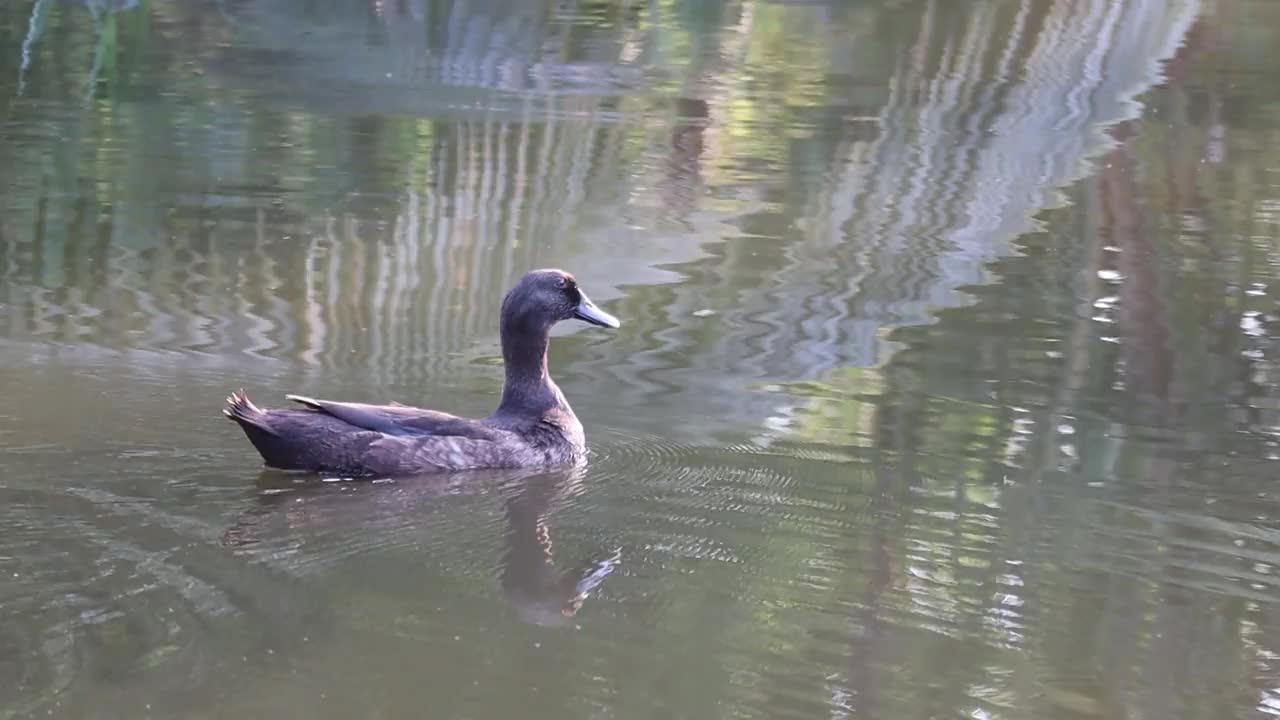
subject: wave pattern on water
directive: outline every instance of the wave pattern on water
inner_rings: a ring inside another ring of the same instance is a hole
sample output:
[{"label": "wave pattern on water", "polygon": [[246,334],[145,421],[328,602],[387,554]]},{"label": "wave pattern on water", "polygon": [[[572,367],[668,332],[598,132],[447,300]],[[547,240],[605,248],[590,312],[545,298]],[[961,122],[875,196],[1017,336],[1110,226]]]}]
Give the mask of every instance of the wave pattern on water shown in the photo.
[{"label": "wave pattern on water", "polygon": [[[669,4],[526,6],[515,24],[485,3],[353,3],[291,14],[289,3],[187,4],[154,0],[102,37],[151,42],[88,100],[58,96],[81,79],[69,63],[100,28],[66,2],[51,12],[0,140],[0,399],[1,612],[23,619],[0,627],[0,714],[154,715],[393,716],[420,715],[424,696],[439,716],[942,717],[1215,717],[1280,708],[1274,495],[1265,487],[1277,448],[1273,346],[1275,187],[1249,158],[1275,134],[1245,134],[1207,90],[1156,88],[1141,124],[1134,98],[1157,83],[1200,4],[1141,1],[808,4],[718,3],[672,18]],[[622,332],[556,343],[552,364],[587,425],[592,457],[576,471],[357,484],[258,471],[251,449],[215,409],[229,385],[313,383],[364,397],[425,387],[451,409],[481,404],[482,392],[447,393],[463,376],[495,383],[494,313],[503,288],[527,265],[569,265],[625,318]],[[1233,159],[1204,177],[1242,191],[1221,198],[1160,169],[1186,145],[1193,168]],[[1203,149],[1179,137],[1201,111],[1228,141]],[[1153,172],[1159,192],[1138,193],[1137,169]]]},{"label": "wave pattern on water", "polygon": [[[1194,2],[1060,4],[1026,0],[1008,7],[982,2],[974,13],[926,3],[915,28],[906,27],[880,105],[829,109],[846,123],[835,136],[803,139],[795,153],[823,158],[800,169],[805,193],[781,206],[750,199],[771,184],[731,155],[725,134],[811,119],[807,110],[741,124],[731,110],[743,99],[769,104],[775,90],[699,76],[675,117],[661,108],[667,97],[651,87],[633,99],[610,92],[519,101],[507,112],[480,111],[456,117],[344,119],[272,109],[260,118],[241,105],[208,117],[180,103],[170,145],[138,146],[130,123],[154,124],[145,107],[127,106],[121,118],[85,116],[54,103],[31,105],[66,142],[46,155],[67,166],[100,161],[104,142],[115,162],[169,168],[122,189],[66,188],[16,175],[5,182],[25,190],[0,229],[4,333],[17,336],[288,358],[322,371],[372,372],[389,383],[439,375],[458,352],[491,349],[498,298],[516,275],[530,266],[563,263],[610,289],[628,286],[628,308],[662,323],[643,323],[645,350],[623,341],[603,361],[638,394],[655,387],[669,394],[719,376],[735,397],[744,379],[813,377],[834,367],[874,365],[885,358],[882,328],[931,322],[936,309],[967,302],[959,287],[988,280],[982,264],[1011,251],[1009,244],[1107,142],[1098,129],[1133,116],[1132,97],[1159,78],[1155,64],[1173,51],[1197,8]],[[439,19],[424,7],[376,10],[377,40],[356,40],[342,13],[369,14],[352,6],[292,28],[282,8],[240,2],[241,26],[280,45],[271,66],[303,89],[325,73],[304,60],[328,31],[373,60],[403,44],[437,43],[449,66],[502,67],[508,56],[535,57],[539,43],[487,45],[508,23],[479,5],[453,6]],[[785,38],[807,32],[817,23],[809,10],[743,10],[715,41],[728,51],[747,34],[781,21]],[[591,46],[600,60],[626,68],[633,36]],[[654,294],[637,286],[681,276],[636,269],[675,264],[691,282]],[[710,344],[686,319],[705,308],[718,312]],[[212,137],[218,144],[206,167],[190,167],[178,160],[205,151]],[[21,154],[39,142],[0,148],[18,164],[46,160]],[[439,21],[458,31],[439,37],[410,31]],[[372,85],[384,75],[352,62],[348,72]],[[665,213],[692,224],[664,241]],[[487,70],[455,82],[484,89],[496,75]],[[763,145],[764,170],[781,171],[785,159]],[[650,231],[630,234],[610,223],[623,216]],[[544,42],[562,43],[560,19],[551,18]],[[721,203],[683,197],[700,186]],[[333,177],[329,168],[349,161],[349,177]],[[1067,38],[1103,38],[1102,46],[1068,42]],[[815,82],[812,93],[833,93],[832,82]],[[711,52],[706,68],[718,68],[725,56]]]}]

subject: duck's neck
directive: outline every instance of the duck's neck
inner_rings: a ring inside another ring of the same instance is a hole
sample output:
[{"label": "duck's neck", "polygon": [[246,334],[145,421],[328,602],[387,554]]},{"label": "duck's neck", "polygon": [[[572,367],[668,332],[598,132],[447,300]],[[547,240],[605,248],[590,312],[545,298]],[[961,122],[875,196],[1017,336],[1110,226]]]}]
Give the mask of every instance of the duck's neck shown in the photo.
[{"label": "duck's neck", "polygon": [[550,327],[503,324],[501,336],[505,373],[502,398],[496,414],[523,416],[533,414],[541,414],[553,408],[566,407],[563,396],[548,373],[547,350],[549,345]]}]

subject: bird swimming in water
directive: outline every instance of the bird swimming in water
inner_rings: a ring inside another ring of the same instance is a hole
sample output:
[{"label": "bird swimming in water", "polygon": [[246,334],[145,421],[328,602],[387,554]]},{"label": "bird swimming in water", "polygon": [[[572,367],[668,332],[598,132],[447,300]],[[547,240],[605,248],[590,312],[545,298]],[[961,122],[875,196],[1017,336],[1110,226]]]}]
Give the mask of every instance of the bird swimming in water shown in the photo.
[{"label": "bird swimming in water", "polygon": [[547,356],[551,328],[561,320],[578,319],[604,328],[619,328],[619,320],[596,306],[579,287],[573,275],[555,268],[527,272],[505,296],[501,309],[500,330],[505,376],[501,400],[495,412],[478,420],[396,403],[386,405],[340,402],[286,395],[301,407],[260,409],[240,390],[228,397],[223,413],[242,428],[268,467],[339,474],[350,477],[395,476],[484,468],[552,466],[575,463],[586,454],[584,429],[548,371]]}]

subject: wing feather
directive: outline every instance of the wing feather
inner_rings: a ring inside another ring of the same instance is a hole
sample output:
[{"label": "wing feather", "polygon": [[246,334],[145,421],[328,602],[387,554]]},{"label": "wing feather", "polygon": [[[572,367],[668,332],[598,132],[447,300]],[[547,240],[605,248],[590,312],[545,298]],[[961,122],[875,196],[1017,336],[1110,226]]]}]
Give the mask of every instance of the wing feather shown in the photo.
[{"label": "wing feather", "polygon": [[452,437],[483,441],[492,441],[498,439],[498,433],[477,420],[455,416],[447,413],[397,404],[389,405],[378,405],[321,400],[297,395],[287,395],[288,399],[299,403],[312,410],[324,413],[356,427],[394,436],[429,436]]}]

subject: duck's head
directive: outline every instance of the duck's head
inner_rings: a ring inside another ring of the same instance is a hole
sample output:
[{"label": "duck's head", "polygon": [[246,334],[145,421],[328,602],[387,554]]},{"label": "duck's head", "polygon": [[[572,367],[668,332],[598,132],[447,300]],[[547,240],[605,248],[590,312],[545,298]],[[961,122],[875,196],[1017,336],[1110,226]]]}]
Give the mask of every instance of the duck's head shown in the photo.
[{"label": "duck's head", "polygon": [[508,293],[503,302],[501,311],[503,328],[545,331],[561,320],[578,319],[600,327],[617,328],[621,325],[617,318],[597,307],[579,287],[574,277],[565,271],[554,269],[544,269],[527,272]]}]

